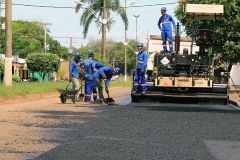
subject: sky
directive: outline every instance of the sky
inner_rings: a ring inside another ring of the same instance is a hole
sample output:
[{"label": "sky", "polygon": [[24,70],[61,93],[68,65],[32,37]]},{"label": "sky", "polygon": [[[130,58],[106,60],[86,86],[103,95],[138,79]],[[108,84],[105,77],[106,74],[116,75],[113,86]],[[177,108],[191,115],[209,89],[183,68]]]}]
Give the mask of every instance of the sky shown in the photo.
[{"label": "sky", "polygon": [[[92,23],[89,28],[88,34],[86,39],[84,39],[82,34],[83,28],[80,24],[80,18],[82,13],[84,9],[81,9],[79,13],[75,13],[74,6],[75,8],[76,4],[73,0],[12,0],[12,20],[29,20],[27,21],[36,20],[41,21],[45,23],[51,23],[47,27],[50,31],[49,35],[61,43],[61,45],[68,47],[70,46],[70,37],[74,37],[72,43],[72,47],[80,48],[82,44],[85,46],[88,42],[90,37],[98,38],[101,39],[101,34],[95,24],[96,23]],[[173,16],[176,23],[178,22],[174,15],[174,8],[176,8],[178,0],[170,0],[166,1],[160,0],[136,0],[135,3],[127,8],[127,14],[129,21],[129,28],[127,31],[127,38],[136,39],[136,18],[132,15],[140,15],[137,19],[137,31],[138,42],[146,43],[147,39],[147,35],[161,35],[157,25],[159,17],[161,16],[160,12],[160,8],[164,6],[167,8],[167,13]],[[114,17],[115,23],[112,27],[110,32],[107,32],[107,37],[115,40],[116,41],[124,42],[124,25],[120,17],[112,11],[112,17]],[[47,6],[64,7],[73,7],[71,8],[61,8],[43,7],[23,6],[25,5]],[[1,3],[1,8],[5,8],[5,3]],[[5,14],[5,10],[2,10],[1,15],[4,16]],[[125,0],[120,0],[121,4],[125,4]],[[126,2],[127,4],[135,0],[133,0],[127,0]],[[176,4],[167,4],[165,3],[175,3]],[[166,4],[166,5],[159,5],[161,4]],[[82,6],[87,7],[88,5]],[[149,30],[148,32],[145,30]]]}]

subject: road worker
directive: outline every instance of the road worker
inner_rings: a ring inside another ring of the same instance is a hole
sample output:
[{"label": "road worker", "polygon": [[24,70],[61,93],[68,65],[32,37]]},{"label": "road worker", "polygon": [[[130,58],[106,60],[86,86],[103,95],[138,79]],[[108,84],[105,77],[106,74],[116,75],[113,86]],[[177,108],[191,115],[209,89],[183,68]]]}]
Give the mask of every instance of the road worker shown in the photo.
[{"label": "road worker", "polygon": [[[138,53],[139,51],[138,56],[138,62],[135,73],[134,84],[134,91],[133,89],[132,94],[134,94],[138,92],[139,86],[139,84],[142,88],[142,93],[143,95],[146,94],[147,89],[146,82],[145,72],[146,70],[148,58],[146,53],[143,49],[143,47],[142,43],[140,43],[137,45]],[[141,83],[138,82],[141,81]]]},{"label": "road worker", "polygon": [[[84,79],[85,83],[84,96],[84,101],[86,102],[91,101],[91,95],[93,92],[94,84],[95,84],[93,80],[93,76],[95,65],[96,62],[92,59],[94,59],[94,52],[92,50],[88,50],[88,58],[84,60],[81,62],[80,63],[81,66],[84,66],[84,72],[85,70]],[[94,93],[94,97],[93,97],[95,101],[97,98],[97,94],[98,93]],[[96,92],[96,88],[95,91]]]},{"label": "road worker", "polygon": [[[70,64],[69,75],[69,82],[72,82],[72,88],[78,90],[79,90],[79,75],[80,71],[79,70],[78,63],[80,60],[82,56],[81,55],[79,52],[77,52],[74,54],[74,58],[73,60]],[[75,99],[78,99],[78,94],[75,94]]]},{"label": "road worker", "polygon": [[[162,15],[159,19],[158,23],[158,27],[161,31],[162,40],[163,42],[163,46],[164,54],[168,54],[168,53],[166,42],[168,38],[169,44],[170,53],[173,53],[173,47],[172,32],[176,33],[176,27],[175,22],[172,16],[166,13],[167,10],[166,7],[162,7],[161,9],[161,13]],[[172,23],[173,25],[174,30],[172,30]],[[162,23],[162,28],[161,26]]]},{"label": "road worker", "polygon": [[121,73],[121,69],[120,68],[116,68],[112,69],[111,67],[105,66],[107,67],[102,67],[93,74],[93,78],[98,88],[99,99],[102,106],[107,106],[108,104],[104,102],[103,89],[102,83],[102,79],[106,80],[105,81],[105,89],[106,93],[109,93],[108,87],[111,80],[112,76],[117,75],[119,75]]}]

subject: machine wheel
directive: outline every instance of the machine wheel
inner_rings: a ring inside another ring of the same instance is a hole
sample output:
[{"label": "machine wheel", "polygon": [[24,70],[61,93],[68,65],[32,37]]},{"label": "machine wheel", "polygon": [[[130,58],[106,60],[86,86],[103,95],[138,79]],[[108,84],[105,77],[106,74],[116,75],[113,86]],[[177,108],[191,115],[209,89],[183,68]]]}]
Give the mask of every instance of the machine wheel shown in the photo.
[{"label": "machine wheel", "polygon": [[60,98],[62,103],[65,103],[66,101],[66,99],[64,99],[64,95],[62,94],[61,93]]}]

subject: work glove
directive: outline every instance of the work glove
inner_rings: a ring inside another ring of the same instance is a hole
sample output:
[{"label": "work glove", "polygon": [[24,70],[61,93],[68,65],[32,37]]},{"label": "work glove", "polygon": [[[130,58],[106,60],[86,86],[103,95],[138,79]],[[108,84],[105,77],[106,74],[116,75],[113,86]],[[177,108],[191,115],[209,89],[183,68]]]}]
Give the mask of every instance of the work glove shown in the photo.
[{"label": "work glove", "polygon": [[144,73],[146,71],[143,69],[141,69],[141,73]]},{"label": "work glove", "polygon": [[72,78],[69,78],[69,82],[72,82]]}]

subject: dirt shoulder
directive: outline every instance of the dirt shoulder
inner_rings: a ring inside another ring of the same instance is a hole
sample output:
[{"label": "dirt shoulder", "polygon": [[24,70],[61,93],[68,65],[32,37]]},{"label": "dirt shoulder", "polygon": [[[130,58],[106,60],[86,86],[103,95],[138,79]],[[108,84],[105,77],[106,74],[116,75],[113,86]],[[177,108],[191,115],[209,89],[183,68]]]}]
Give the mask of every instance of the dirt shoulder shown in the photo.
[{"label": "dirt shoulder", "polygon": [[[0,155],[1,159],[22,160],[28,159],[32,159],[51,149],[56,147],[62,142],[68,140],[63,137],[71,137],[75,135],[69,135],[69,128],[74,129],[76,125],[86,123],[100,111],[94,107],[100,105],[97,103],[93,103],[77,102],[74,104],[71,100],[67,100],[65,104],[62,104],[59,97],[59,93],[52,93],[54,94],[37,95],[31,96],[23,100],[15,99],[10,103],[5,102],[0,105],[1,112],[0,113],[0,128],[2,129],[0,133]],[[114,99],[117,102],[121,101],[121,96],[129,96],[130,91],[130,87],[110,88],[110,94]]]}]

